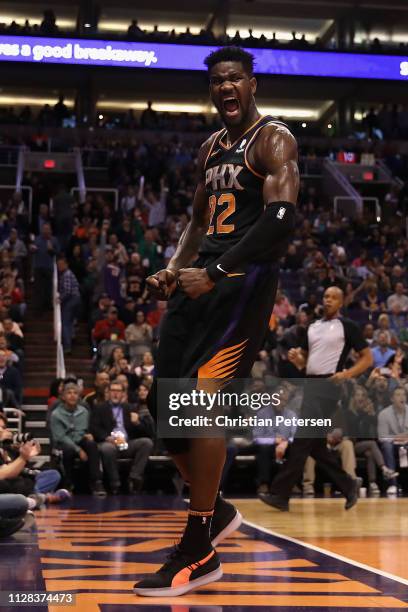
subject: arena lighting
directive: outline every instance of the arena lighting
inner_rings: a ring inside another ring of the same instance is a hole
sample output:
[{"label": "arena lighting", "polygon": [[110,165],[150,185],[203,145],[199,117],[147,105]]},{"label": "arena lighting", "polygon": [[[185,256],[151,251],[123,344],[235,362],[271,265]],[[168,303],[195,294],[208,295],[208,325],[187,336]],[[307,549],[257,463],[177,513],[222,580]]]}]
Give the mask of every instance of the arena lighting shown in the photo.
[{"label": "arena lighting", "polygon": [[[291,41],[293,38],[291,30],[268,30],[253,28],[251,28],[253,37],[258,38],[263,35],[268,39],[272,39],[274,33],[277,40],[286,41]],[[241,38],[245,40],[245,38],[249,36],[249,29],[239,26],[235,27],[230,27],[226,30],[229,37],[234,37],[237,30]],[[319,34],[318,32],[302,31],[298,36],[305,34],[306,41],[314,42],[316,38]]]},{"label": "arena lighting", "polygon": [[89,23],[85,23],[84,26],[86,28],[91,28],[91,24]]},{"label": "arena lighting", "polygon": [[101,120],[105,117],[104,116],[103,114],[99,114],[98,116],[99,120]]},{"label": "arena lighting", "polygon": [[[187,24],[173,23],[169,24],[163,23],[156,24],[152,22],[145,22],[138,20],[138,27],[149,32],[154,30],[155,25],[158,25],[158,32],[168,32],[174,29],[176,33],[184,33],[189,26],[191,34],[199,34],[201,27]],[[101,31],[118,31],[127,32],[130,22],[128,21],[124,22],[103,19],[98,22],[98,29]]]},{"label": "arena lighting", "polygon": [[303,122],[301,125],[302,128],[306,128],[307,127],[307,123]]},{"label": "arena lighting", "polygon": [[[0,61],[65,64],[97,66],[204,71],[204,58],[217,47],[207,46],[96,40],[65,38],[55,38],[20,36],[2,36],[0,40]],[[408,56],[398,56],[272,49],[250,49],[254,56],[257,73],[292,76],[311,76],[316,77],[397,80],[408,80]]]},{"label": "arena lighting", "polygon": [[[381,42],[398,44],[399,43],[408,43],[408,31],[402,32],[396,32],[378,31],[374,30],[369,32],[369,44],[376,38]],[[367,33],[363,32],[357,32],[354,37],[354,42],[357,44],[361,44],[367,42]]]},{"label": "arena lighting", "polygon": [[[317,120],[323,110],[319,109],[309,109],[293,107],[287,108],[288,107],[266,106],[259,104],[258,108],[262,114],[266,115],[281,116],[293,119],[304,119]],[[209,105],[191,103],[159,102],[153,102],[152,108],[158,112],[171,112],[178,113],[182,112],[202,114],[214,114],[217,112],[215,108]],[[97,103],[97,109],[114,110],[143,110],[147,107],[145,101],[102,100]]]},{"label": "arena lighting", "polygon": [[[9,14],[0,13],[0,23],[10,23],[14,21],[19,25],[23,26],[27,19],[31,25],[40,25],[43,19],[43,15],[33,15]],[[74,19],[58,18],[56,20],[56,24],[59,28],[64,29],[74,29],[76,26],[76,22]]]},{"label": "arena lighting", "polygon": [[[52,98],[13,95],[0,95],[0,106],[18,106],[22,105],[37,106],[42,106],[48,104],[51,106],[55,105],[58,101],[58,97]],[[64,102],[67,107],[74,107],[74,100],[64,98]]]},{"label": "arena lighting", "polygon": [[330,122],[327,126],[328,129],[331,129],[333,127],[331,123]]}]

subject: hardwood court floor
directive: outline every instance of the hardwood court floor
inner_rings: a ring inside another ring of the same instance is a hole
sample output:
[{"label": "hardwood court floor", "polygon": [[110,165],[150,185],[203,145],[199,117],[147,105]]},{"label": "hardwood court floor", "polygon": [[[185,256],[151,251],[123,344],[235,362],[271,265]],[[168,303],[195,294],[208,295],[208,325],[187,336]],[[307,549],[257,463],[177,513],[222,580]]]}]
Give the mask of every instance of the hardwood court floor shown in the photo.
[{"label": "hardwood court floor", "polygon": [[[143,574],[156,571],[180,535],[186,520],[186,504],[177,497],[137,495],[98,499],[80,495],[64,507],[46,508],[36,513],[36,526],[0,541],[0,591],[41,591],[76,594],[76,604],[71,606],[49,606],[49,612],[305,612],[386,611],[408,609],[408,580],[390,575],[399,572],[405,575],[402,539],[407,532],[407,501],[367,500],[348,513],[343,510],[341,500],[301,500],[293,502],[291,514],[274,512],[256,499],[236,501],[248,522],[218,546],[224,573],[221,580],[178,598],[142,598],[133,594],[132,586]],[[346,539],[355,545],[347,555],[341,546]],[[388,544],[383,548],[380,541],[393,538],[393,556]],[[376,543],[378,554],[366,545],[367,541]],[[343,551],[352,561],[330,551]],[[30,611],[39,612],[45,608],[30,607]],[[382,571],[368,566],[378,563]]]},{"label": "hardwood court floor", "polygon": [[291,500],[289,513],[277,511],[267,506],[258,500],[239,500],[236,504],[247,520],[276,533],[294,538],[306,543],[316,546],[361,563],[408,580],[408,498],[392,499],[360,499],[356,507],[347,512],[343,510],[344,499],[297,499]]}]

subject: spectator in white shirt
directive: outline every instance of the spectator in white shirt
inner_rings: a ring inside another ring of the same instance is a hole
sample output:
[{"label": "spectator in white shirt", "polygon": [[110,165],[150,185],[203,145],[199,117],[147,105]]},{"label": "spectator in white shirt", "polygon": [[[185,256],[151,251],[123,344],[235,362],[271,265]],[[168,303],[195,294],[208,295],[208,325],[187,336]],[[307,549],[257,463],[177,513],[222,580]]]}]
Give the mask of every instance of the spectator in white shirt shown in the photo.
[{"label": "spectator in white shirt", "polygon": [[402,312],[408,312],[408,297],[405,293],[405,288],[403,282],[397,282],[395,286],[395,293],[388,297],[387,302],[387,309],[392,310],[394,305],[398,304]]},{"label": "spectator in white shirt", "polygon": [[136,192],[134,187],[129,185],[127,189],[126,195],[123,196],[121,200],[121,208],[124,215],[131,213],[136,206],[137,202],[137,197]]},{"label": "spectator in white shirt", "polygon": [[142,202],[144,206],[148,209],[148,227],[156,227],[164,223],[166,216],[166,204],[168,189],[165,185],[165,183],[163,176],[160,181],[160,194],[158,194],[151,189],[147,190]]}]

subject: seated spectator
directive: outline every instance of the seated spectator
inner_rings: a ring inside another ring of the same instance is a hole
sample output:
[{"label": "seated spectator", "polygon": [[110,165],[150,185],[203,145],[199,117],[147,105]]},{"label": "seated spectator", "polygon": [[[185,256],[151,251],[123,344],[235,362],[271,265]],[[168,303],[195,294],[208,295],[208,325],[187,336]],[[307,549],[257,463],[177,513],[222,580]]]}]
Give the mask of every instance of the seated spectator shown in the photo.
[{"label": "seated spectator", "polygon": [[104,293],[99,297],[96,308],[92,311],[91,318],[91,323],[93,329],[97,322],[106,318],[110,307],[112,306],[112,301],[106,293]]},{"label": "seated spectator", "polygon": [[47,402],[48,409],[50,409],[57,400],[62,401],[64,388],[64,378],[55,378],[50,385],[49,392],[49,396]]},{"label": "seated spectator", "polygon": [[7,347],[18,356],[21,369],[24,361],[24,340],[22,336],[13,332],[13,321],[8,317],[3,320],[3,325],[4,333],[7,343]]},{"label": "seated spectator", "polygon": [[396,304],[399,306],[401,312],[408,312],[408,297],[406,294],[406,290],[404,284],[401,282],[397,282],[395,285],[395,292],[387,298],[387,308],[390,312]]},{"label": "seated spectator", "polygon": [[[139,400],[139,394],[138,390],[142,385],[137,388],[138,381],[137,377],[133,375],[125,374],[121,373],[115,378],[116,382],[122,383],[123,391],[123,403],[132,405],[134,404],[138,404]],[[146,387],[147,391],[146,398],[149,391],[149,387]]]},{"label": "seated spectator", "polygon": [[118,263],[118,258],[121,253],[116,252],[112,246],[109,243],[105,248],[105,262],[102,268],[103,284],[104,290],[113,302],[118,305],[122,303],[121,290],[122,271],[121,267]]},{"label": "seated spectator", "polygon": [[124,387],[119,381],[112,381],[109,386],[109,401],[100,405],[92,412],[90,429],[97,443],[102,456],[104,471],[107,476],[112,494],[117,494],[120,487],[120,481],[117,461],[119,457],[132,459],[129,478],[129,493],[135,493],[142,488],[144,470],[149,456],[153,448],[152,438],[154,434],[153,420],[148,412],[138,411],[134,405],[132,407],[124,403]]},{"label": "seated spectator", "polygon": [[23,386],[20,371],[14,366],[8,364],[8,356],[6,351],[0,349],[0,387],[2,388],[4,396],[7,398],[7,402],[3,400],[4,404],[19,408],[22,403]]},{"label": "seated spectator", "polygon": [[[408,467],[407,453],[408,439],[408,408],[405,388],[397,387],[393,392],[391,397],[392,401],[391,405],[381,411],[378,416],[378,436],[383,452],[386,465],[389,469],[395,472],[397,467],[398,460],[400,467]],[[387,495],[394,496],[398,493],[396,480],[395,478],[390,481],[390,485],[387,489]]]},{"label": "seated spectator", "polygon": [[107,362],[107,366],[109,369],[116,365],[121,359],[125,358],[125,355],[124,350],[122,346],[114,346],[109,357]]},{"label": "seated spectator", "polygon": [[55,490],[62,477],[57,470],[50,469],[42,470],[28,470],[27,463],[41,452],[40,444],[35,439],[24,442],[13,441],[13,432],[7,428],[7,418],[0,413],[0,497],[4,494],[20,494],[27,496],[37,497],[36,502],[32,507],[36,507],[45,503],[58,503],[71,497],[68,491],[64,489]]},{"label": "seated spectator", "polygon": [[12,256],[13,260],[16,264],[18,270],[21,275],[23,271],[23,262],[27,255],[27,249],[23,241],[18,236],[18,232],[16,228],[11,228],[9,238],[3,242],[2,249],[6,250]]},{"label": "seated spectator", "polygon": [[88,464],[90,487],[93,494],[99,496],[105,496],[106,492],[102,483],[102,475],[99,464],[100,458],[97,445],[89,431],[89,411],[79,403],[79,389],[76,383],[67,383],[64,388],[63,397],[63,403],[58,405],[52,412],[50,419],[50,429],[53,447],[63,451],[63,462],[67,489],[72,490],[73,486],[73,473],[74,461],[77,457]]},{"label": "seated spectator", "polygon": [[[329,448],[339,453],[342,467],[345,472],[350,475],[352,479],[356,480],[356,460],[353,441],[343,436],[343,433],[341,429],[336,428],[327,435],[327,444]],[[309,456],[306,462],[303,475],[303,492],[306,497],[313,497],[314,495],[315,469],[316,463],[315,459]]]},{"label": "seated spectator", "polygon": [[[272,428],[258,426],[254,427],[252,432],[257,465],[257,493],[269,493],[269,488],[272,473],[271,470],[273,463],[282,464],[288,447],[292,443],[296,432],[296,425],[288,426],[281,424]],[[257,417],[262,419],[271,418],[275,425],[275,420],[278,415],[291,419],[297,415],[288,406],[288,402],[290,395],[290,391],[287,387],[283,387],[280,391],[280,404],[275,406],[264,406],[257,411]]]},{"label": "seated spectator", "polygon": [[119,316],[120,320],[122,320],[126,327],[133,323],[135,319],[136,305],[135,300],[131,297],[126,297],[122,306],[119,310]]},{"label": "seated spectator", "polygon": [[270,360],[267,351],[263,350],[258,352],[258,357],[255,361],[251,373],[252,377],[256,379],[264,379],[265,375],[269,374],[271,373]]},{"label": "seated spectator", "polygon": [[289,246],[285,257],[282,264],[282,270],[297,270],[302,267],[302,256],[298,251],[296,245],[293,243],[289,245]]},{"label": "seated spectator", "polygon": [[98,343],[104,340],[109,340],[113,341],[125,339],[125,326],[123,322],[118,319],[118,309],[115,307],[110,307],[108,311],[106,319],[97,321],[92,333],[94,340]]},{"label": "seated spectator", "polygon": [[11,294],[5,294],[0,297],[0,305],[2,304],[5,310],[5,314],[3,320],[10,317],[13,322],[13,327],[12,325],[13,332],[23,337],[22,326],[22,322],[25,311],[26,305],[22,302],[15,299]]},{"label": "seated spectator", "polygon": [[373,359],[373,368],[382,368],[386,366],[390,358],[395,354],[395,350],[391,349],[389,345],[390,343],[390,337],[388,332],[382,331],[377,335],[377,342],[378,346],[371,348]]},{"label": "seated spectator", "polygon": [[153,328],[153,333],[158,328],[165,313],[167,309],[167,302],[163,301],[157,300],[156,305],[154,309],[149,311],[146,318],[147,323]]},{"label": "seated spectator", "polygon": [[127,187],[126,194],[121,199],[120,204],[122,212],[126,215],[130,214],[134,210],[136,206],[138,201],[136,191],[134,187],[130,185]]},{"label": "seated spectator", "polygon": [[127,327],[125,331],[125,338],[127,342],[131,343],[150,344],[152,340],[153,335],[153,331],[151,326],[146,322],[144,313],[140,310],[136,312],[135,322]]},{"label": "seated spectator", "polygon": [[375,344],[378,344],[378,337],[381,332],[386,332],[390,340],[390,344],[393,348],[397,345],[398,339],[396,333],[391,328],[389,315],[386,313],[382,313],[379,317],[377,323],[377,328],[374,333],[373,338]]},{"label": "seated spectator", "polygon": [[116,380],[118,376],[123,374],[128,378],[132,377],[133,375],[130,364],[126,357],[122,357],[113,365],[109,372],[110,379],[114,379]]},{"label": "seated spectator", "polygon": [[378,294],[378,289],[376,284],[369,283],[366,290],[365,297],[361,301],[361,307],[363,310],[368,312],[369,319],[371,320],[374,316],[378,316],[379,313],[384,311],[385,307]]},{"label": "seated spectator", "polygon": [[[371,323],[367,323],[364,325],[363,332],[363,336],[368,345],[370,346],[374,344],[374,325]],[[380,315],[380,317],[382,316],[384,315]]]},{"label": "seated spectator", "polygon": [[142,360],[142,364],[135,366],[133,370],[135,375],[140,379],[146,379],[152,382],[155,367],[154,364],[152,353],[147,350],[143,355]]},{"label": "seated spectator", "polygon": [[278,320],[283,323],[289,322],[293,317],[296,311],[296,310],[287,297],[281,290],[278,290],[273,311],[273,314],[278,317]]},{"label": "seated spectator", "polygon": [[372,400],[375,410],[377,414],[390,404],[390,392],[395,388],[391,386],[391,379],[383,374],[380,373],[380,368],[374,368],[370,374],[369,378],[367,379],[366,386],[369,392],[370,399]]},{"label": "seated spectator", "polygon": [[102,371],[98,371],[95,376],[94,386],[94,390],[85,395],[84,399],[90,409],[91,413],[99,404],[103,404],[107,401],[108,397],[109,384],[110,380],[108,372]]},{"label": "seated spectator", "polygon": [[377,415],[373,403],[369,398],[367,390],[362,385],[355,385],[349,407],[349,411],[347,416],[349,435],[356,439],[354,446],[355,453],[357,457],[365,457],[367,462],[368,484],[368,488],[371,496],[380,496],[380,491],[377,482],[377,468],[381,470],[384,479],[391,480],[399,474],[386,466],[384,458],[376,440],[377,436]]},{"label": "seated spectator", "polygon": [[5,332],[0,332],[0,351],[5,351],[7,355],[7,363],[11,365],[16,365],[18,368],[19,360],[19,356],[14,352],[10,349],[7,339],[4,333]]},{"label": "seated spectator", "polygon": [[19,494],[0,494],[0,539],[8,537],[20,530],[25,525],[25,521],[29,507],[29,502],[27,497]]},{"label": "seated spectator", "polygon": [[390,332],[396,336],[397,341],[402,342],[406,338],[407,318],[407,313],[402,311],[399,303],[397,302],[392,305],[391,311],[389,316]]}]

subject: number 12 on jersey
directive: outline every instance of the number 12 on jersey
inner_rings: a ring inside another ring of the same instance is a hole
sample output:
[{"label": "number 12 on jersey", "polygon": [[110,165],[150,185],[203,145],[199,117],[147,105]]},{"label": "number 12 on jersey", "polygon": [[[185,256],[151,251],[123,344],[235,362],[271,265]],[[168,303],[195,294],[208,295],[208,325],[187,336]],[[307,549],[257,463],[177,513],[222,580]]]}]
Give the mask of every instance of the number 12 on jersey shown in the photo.
[{"label": "number 12 on jersey", "polygon": [[235,196],[231,193],[226,193],[219,196],[218,201],[215,195],[210,195],[209,200],[210,214],[209,227],[206,235],[210,235],[214,234],[214,226],[213,221],[217,206],[222,206],[226,205],[226,207],[217,215],[215,225],[215,234],[223,234],[230,233],[235,230],[235,225],[230,223],[226,223],[227,219],[235,212],[236,204]]}]

